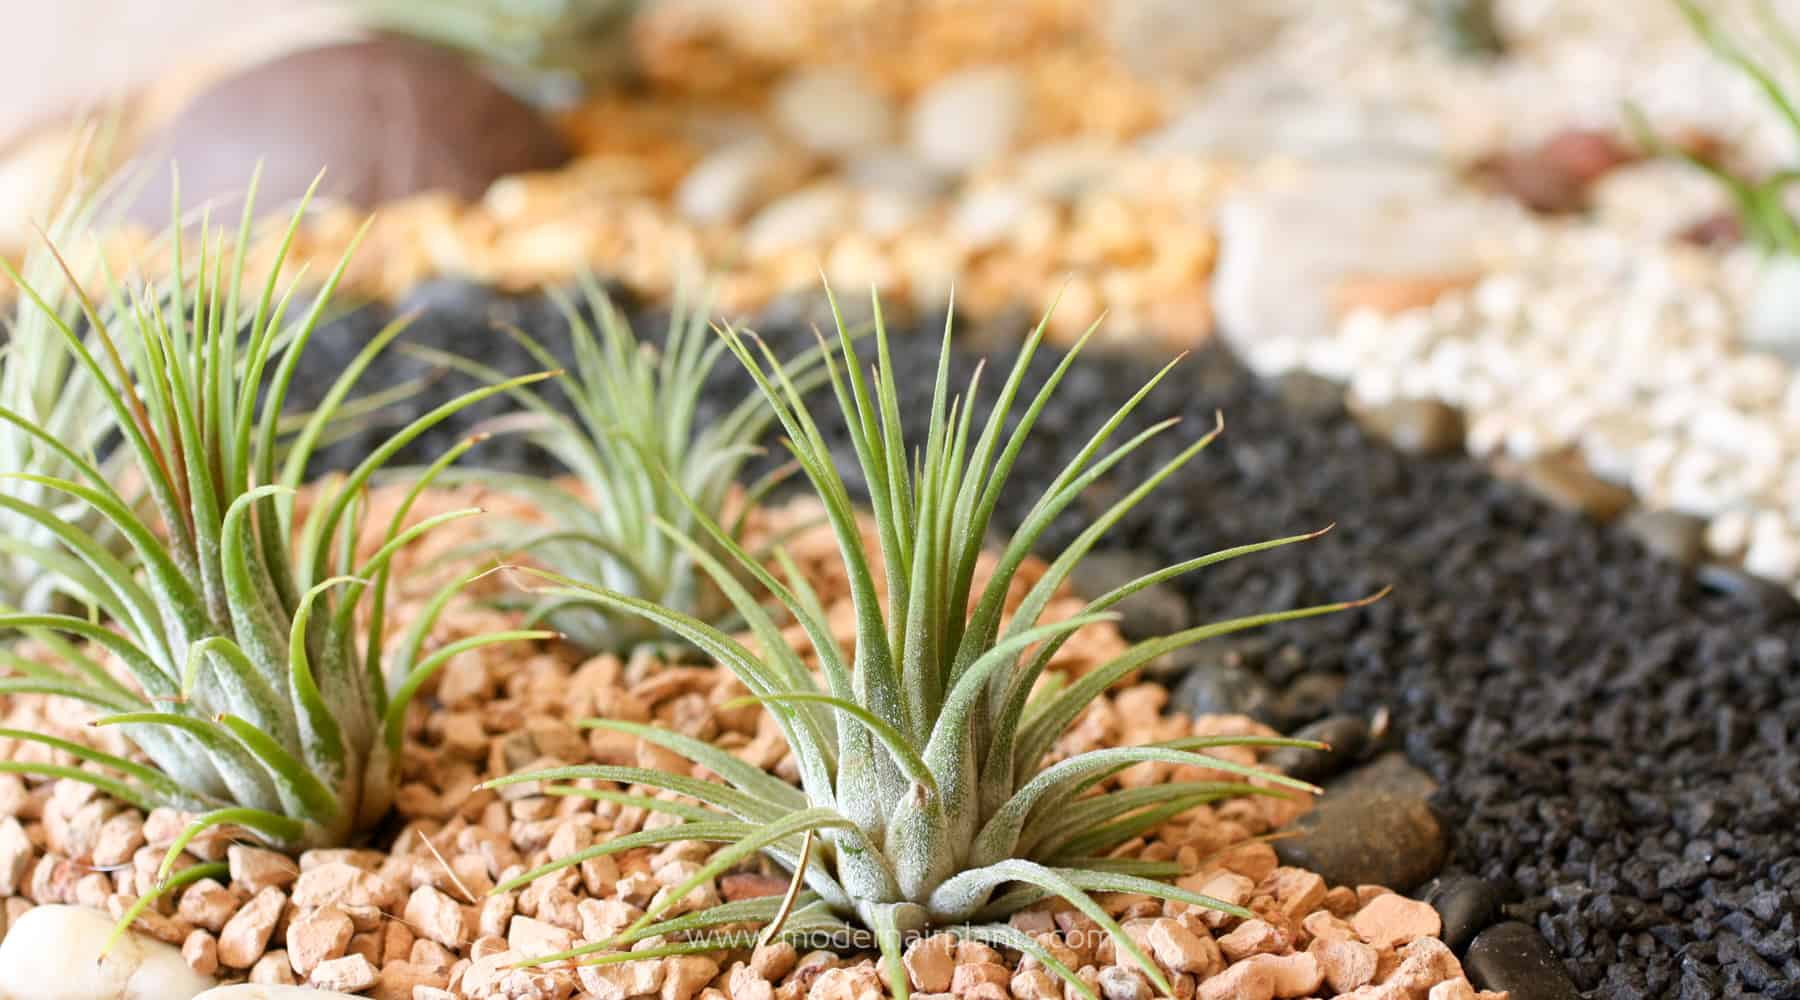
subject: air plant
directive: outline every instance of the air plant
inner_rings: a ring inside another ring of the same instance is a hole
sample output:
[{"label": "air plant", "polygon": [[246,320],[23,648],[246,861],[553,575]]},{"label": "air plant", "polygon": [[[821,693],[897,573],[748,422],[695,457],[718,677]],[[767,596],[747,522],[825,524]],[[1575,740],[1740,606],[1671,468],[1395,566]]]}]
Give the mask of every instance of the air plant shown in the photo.
[{"label": "air plant", "polygon": [[[323,484],[297,525],[295,498],[316,443],[329,432],[359,377],[405,326],[402,320],[381,331],[353,358],[290,437],[282,433],[283,407],[305,352],[349,260],[348,252],[310,303],[289,320],[298,282],[276,295],[277,278],[306,206],[303,200],[259,289],[240,298],[253,220],[254,181],[231,254],[203,219],[196,272],[188,279],[179,229],[170,234],[170,278],[128,295],[108,276],[120,313],[105,316],[71,283],[92,333],[86,340],[32,284],[14,275],[97,387],[123,440],[119,447],[149,498],[140,509],[120,493],[110,474],[31,415],[0,409],[0,420],[66,462],[71,474],[16,472],[9,477],[84,504],[130,543],[131,561],[116,556],[80,521],[64,522],[58,508],[0,495],[0,507],[57,539],[52,565],[103,618],[21,610],[0,614],[0,628],[44,640],[54,663],[11,657],[0,690],[76,698],[99,710],[94,725],[120,728],[150,764],[37,733],[7,730],[4,737],[45,744],[76,759],[75,765],[0,760],[0,770],[80,780],[139,808],[169,807],[198,814],[167,852],[163,877],[196,834],[227,825],[283,849],[342,845],[383,818],[394,798],[405,711],[422,684],[450,658],[483,645],[550,634],[526,630],[474,636],[427,651],[426,636],[465,576],[435,595],[392,649],[383,641],[392,559],[411,542],[432,529],[476,513],[465,509],[405,524],[422,489],[471,444],[465,441],[427,469],[387,523],[370,526],[380,543],[372,556],[356,557],[368,513],[367,484],[398,450],[456,411],[542,374],[475,389],[406,423],[343,478]],[[109,672],[102,659],[116,660],[130,681]]]},{"label": "air plant", "polygon": [[[113,415],[101,390],[77,361],[77,354],[55,327],[78,325],[79,308],[74,290],[47,246],[28,250],[21,267],[23,278],[43,298],[43,308],[24,296],[18,296],[0,353],[0,406],[35,423],[64,445],[93,463],[108,464],[96,456],[115,434]],[[53,511],[60,520],[78,525],[108,549],[119,552],[121,539],[92,507],[17,476],[26,473],[69,478],[75,468],[59,453],[12,423],[0,425],[0,497]],[[52,610],[64,597],[65,580],[47,568],[54,563],[55,534],[6,505],[0,508],[0,607],[31,611]],[[66,246],[97,232],[97,211],[107,186],[88,177],[83,156],[76,157],[70,190],[49,219],[45,232],[47,242]]]},{"label": "air plant", "polygon": [[[1673,146],[1655,133],[1640,108],[1628,104],[1624,112],[1641,145],[1656,153],[1676,156],[1712,176],[1729,193],[1745,236],[1766,253],[1790,256],[1800,255],[1800,226],[1787,204],[1787,190],[1800,176],[1800,169],[1783,169],[1758,180],[1742,177],[1697,152]],[[1700,39],[1722,60],[1739,70],[1753,84],[1796,137],[1800,139],[1800,108],[1779,75],[1727,32],[1714,15],[1695,0],[1672,0]],[[1785,57],[1800,66],[1800,40],[1767,0],[1756,0],[1753,6],[1764,35],[1774,43]]]},{"label": "air plant", "polygon": [[[719,776],[719,783],[633,766],[571,766],[504,776],[491,785],[538,780],[553,794],[591,796],[673,814],[681,822],[609,840],[503,882],[502,892],[597,856],[680,839],[723,844],[689,880],[665,890],[634,924],[611,938],[533,960],[605,964],[750,942],[745,926],[763,925],[763,935],[860,934],[880,949],[895,996],[909,995],[901,954],[908,935],[938,928],[1030,953],[1086,997],[1093,994],[1073,973],[1005,920],[1024,905],[1055,896],[1093,919],[1166,996],[1171,984],[1091,895],[1098,892],[1132,892],[1248,916],[1241,908],[1164,882],[1176,866],[1110,856],[1114,849],[1200,804],[1232,796],[1316,791],[1311,785],[1207,754],[1217,747],[1298,745],[1279,738],[1205,737],[1060,756],[1057,739],[1111,685],[1171,650],[1233,631],[1358,606],[1358,601],[1243,617],[1144,641],[1063,685],[1046,668],[1075,631],[1110,617],[1109,608],[1145,587],[1218,562],[1313,537],[1316,533],[1239,546],[1185,561],[1118,587],[1062,622],[1042,619],[1051,597],[1106,531],[1217,436],[1218,428],[1186,447],[1114,503],[1059,553],[1008,618],[1003,612],[1010,584],[1049,526],[1087,488],[1172,425],[1168,420],[1109,444],[1169,368],[1163,369],[1093,433],[1027,513],[983,587],[973,582],[989,523],[1028,437],[1081,348],[1072,349],[1016,417],[1013,411],[1045,326],[1032,333],[984,422],[976,423],[979,369],[961,399],[949,398],[950,330],[946,328],[922,451],[902,434],[901,402],[877,301],[875,363],[869,376],[839,320],[841,366],[825,362],[867,489],[878,541],[867,545],[848,487],[833,465],[829,443],[798,392],[766,351],[727,328],[724,341],[755,378],[788,437],[788,447],[824,504],[844,564],[856,617],[854,656],[846,662],[817,597],[789,558],[774,556],[783,580],[696,509],[707,543],[662,524],[729,596],[755,638],[759,652],[693,617],[625,593],[546,573],[550,593],[640,615],[686,638],[738,677],[782,729],[798,768],[797,788],[707,743],[666,729],[604,718],[585,723],[668,749]],[[759,853],[794,872],[789,897],[743,900],[676,916],[671,910],[694,889]],[[1130,790],[1108,787],[1108,780],[1133,764],[1152,761],[1228,773],[1241,781],[1183,780]],[[777,620],[736,577],[759,582],[801,626],[821,668],[816,676],[782,636]],[[614,788],[636,786],[682,797],[674,800]]]},{"label": "air plant", "polygon": [[[559,379],[567,408],[529,387],[512,391],[525,412],[502,419],[573,474],[574,486],[534,476],[482,471],[463,474],[530,499],[549,523],[499,524],[496,543],[564,577],[647,600],[715,625],[732,614],[732,604],[685,547],[655,526],[664,522],[718,556],[724,550],[707,542],[697,526],[700,517],[722,524],[731,505],[737,509],[725,534],[735,543],[741,539],[745,515],[781,476],[764,476],[733,501],[739,474],[774,416],[754,392],[715,421],[701,425],[699,410],[705,383],[728,346],[708,333],[709,300],[703,295],[691,306],[683,289],[677,289],[662,350],[641,342],[596,281],[587,276],[581,287],[593,324],[568,296],[555,296],[570,329],[574,366]],[[547,621],[570,640],[590,650],[624,652],[640,644],[680,638],[642,615],[601,606],[589,600],[550,596],[531,609],[529,621]],[[556,367],[556,358],[520,330],[507,331],[545,368]],[[432,358],[495,382],[503,376],[473,362],[434,352]],[[792,364],[790,374],[803,385],[816,370],[817,351]]]}]

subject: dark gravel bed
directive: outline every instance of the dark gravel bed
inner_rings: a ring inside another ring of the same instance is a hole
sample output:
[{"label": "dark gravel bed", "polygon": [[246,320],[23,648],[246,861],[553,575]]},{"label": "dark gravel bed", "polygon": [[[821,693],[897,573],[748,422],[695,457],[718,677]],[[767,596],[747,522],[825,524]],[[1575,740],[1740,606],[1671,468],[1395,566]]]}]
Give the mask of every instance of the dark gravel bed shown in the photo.
[{"label": "dark gravel bed", "polygon": [[[1481,874],[1509,888],[1512,915],[1536,924],[1590,997],[1800,996],[1800,625],[1770,607],[1699,586],[1685,569],[1651,556],[1622,532],[1546,506],[1464,458],[1416,459],[1371,441],[1341,412],[1295,412],[1217,348],[1190,356],[1131,423],[1181,416],[1185,423],[1124,464],[1116,480],[1130,483],[1226,414],[1226,434],[1121,525],[1110,542],[1170,561],[1233,544],[1338,523],[1324,539],[1212,568],[1180,584],[1200,613],[1215,617],[1360,596],[1392,583],[1395,593],[1371,608],[1284,628],[1232,647],[1273,685],[1286,686],[1302,671],[1343,677],[1340,706],[1353,711],[1391,710],[1407,756],[1442,784],[1432,803],[1455,834],[1451,869]],[[1153,369],[1144,360],[1099,356],[1073,371],[1019,464],[1002,521],[1016,518],[1094,426]],[[414,304],[429,305],[413,336],[522,372],[526,361],[487,325],[498,317],[561,343],[561,322],[541,298],[502,299],[448,283],[423,291]],[[314,388],[383,317],[364,309],[321,331]],[[931,335],[896,339],[903,386],[927,399],[939,323],[928,318],[918,325]],[[779,347],[809,342],[796,309],[761,329]],[[516,443],[490,442],[470,460],[519,466],[533,461]],[[722,375],[721,398],[735,399],[749,383],[736,371]],[[466,383],[446,377],[423,394],[433,400]],[[461,429],[434,436],[416,458],[448,443]],[[1080,522],[1072,517],[1050,541],[1065,541]],[[1036,367],[1048,373],[1056,352],[1046,350]],[[395,378],[411,361],[379,373]]]}]

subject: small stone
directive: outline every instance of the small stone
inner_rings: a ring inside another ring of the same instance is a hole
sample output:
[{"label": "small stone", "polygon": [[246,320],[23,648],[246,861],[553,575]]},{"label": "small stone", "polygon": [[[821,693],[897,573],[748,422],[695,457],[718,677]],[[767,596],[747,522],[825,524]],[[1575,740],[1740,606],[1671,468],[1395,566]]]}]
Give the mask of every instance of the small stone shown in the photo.
[{"label": "small stone", "polygon": [[784,252],[820,245],[842,228],[852,209],[852,200],[846,190],[828,183],[815,185],[787,195],[767,205],[746,224],[743,233],[744,253],[754,260],[771,257]]},{"label": "small stone", "polygon": [[765,138],[752,137],[715,150],[689,170],[674,193],[674,205],[683,218],[700,225],[713,225],[733,222],[767,199],[778,194],[799,176],[791,157]]},{"label": "small stone", "polygon": [[1150,1000],[1153,994],[1148,982],[1142,971],[1136,968],[1118,965],[1109,965],[1099,971],[1099,983],[1103,1000]]},{"label": "small stone", "polygon": [[1638,539],[1651,552],[1684,566],[1691,566],[1698,562],[1704,553],[1705,519],[1677,511],[1636,508],[1625,516],[1620,523],[1623,529]]},{"label": "small stone", "polygon": [[1275,842],[1274,849],[1283,864],[1317,872],[1333,885],[1380,884],[1406,892],[1438,873],[1447,855],[1446,833],[1422,796],[1368,785],[1330,789],[1307,814],[1293,824],[1296,836]]},{"label": "small stone", "polygon": [[1465,431],[1462,414],[1447,404],[1433,399],[1399,399],[1378,404],[1366,404],[1352,394],[1348,402],[1349,409],[1362,426],[1400,451],[1418,455],[1436,455],[1458,450],[1462,447]]},{"label": "small stone", "polygon": [[447,948],[455,949],[464,946],[468,937],[467,919],[461,905],[441,891],[430,886],[420,886],[410,895],[404,911],[404,918],[416,933]]},{"label": "small stone", "polygon": [[1172,972],[1193,974],[1203,978],[1222,970],[1224,966],[1219,946],[1211,936],[1197,933],[1173,919],[1159,918],[1153,922],[1147,936],[1147,942],[1154,957],[1159,963]]},{"label": "small stone", "polygon": [[299,869],[293,860],[282,854],[266,849],[234,844],[228,850],[227,856],[232,883],[253,895],[268,887],[285,888],[293,883],[299,874]]},{"label": "small stone", "polygon": [[1454,876],[1440,881],[1429,890],[1426,897],[1439,914],[1443,924],[1440,936],[1455,953],[1462,954],[1476,935],[1500,919],[1503,900],[1499,889],[1486,880],[1471,876]]},{"label": "small stone", "polygon": [[1747,307],[1742,336],[1747,347],[1776,355],[1791,364],[1800,364],[1800,259],[1784,253],[1765,256]]},{"label": "small stone", "polygon": [[1506,459],[1496,460],[1496,470],[1505,477],[1517,479],[1539,496],[1562,509],[1585,514],[1601,521],[1611,520],[1631,504],[1632,496],[1629,490],[1603,480],[1596,476],[1579,455],[1571,450],[1541,455],[1522,462]]},{"label": "small stone", "polygon": [[354,931],[351,919],[339,907],[329,906],[305,914],[291,923],[287,929],[286,940],[289,961],[297,975],[304,978],[323,962],[344,955]]},{"label": "small stone", "polygon": [[296,981],[284,951],[277,950],[263,954],[250,969],[248,980],[251,984],[274,986],[296,986]]},{"label": "small stone", "polygon": [[787,76],[771,93],[770,104],[775,120],[790,137],[814,153],[826,156],[843,156],[886,143],[894,128],[894,114],[886,99],[870,87],[863,74],[848,68],[801,69]]},{"label": "small stone", "polygon": [[1320,741],[1328,745],[1328,749],[1278,748],[1261,760],[1262,766],[1301,780],[1316,783],[1334,776],[1356,762],[1367,748],[1370,732],[1367,722],[1359,716],[1340,715],[1326,718],[1302,727],[1290,734],[1296,739]]},{"label": "small stone", "polygon": [[1244,921],[1229,933],[1216,940],[1221,951],[1231,962],[1238,962],[1253,955],[1279,952],[1289,945],[1289,939],[1280,929],[1265,921],[1258,919],[1250,919]]},{"label": "small stone", "polygon": [[1469,980],[1479,989],[1508,992],[1510,1000],[1576,1000],[1581,996],[1547,941],[1530,925],[1516,921],[1507,921],[1495,925],[1477,935],[1469,947],[1462,964]]},{"label": "small stone", "polygon": [[380,977],[379,970],[362,954],[352,954],[320,963],[314,970],[310,979],[312,984],[324,989],[351,992],[365,990],[375,985]]},{"label": "small stone", "polygon": [[1014,70],[998,66],[967,69],[940,78],[916,99],[909,116],[908,133],[912,149],[926,162],[937,169],[955,172],[969,171],[1005,153],[1012,145],[1025,115],[1026,91]]},{"label": "small stone", "polygon": [[1318,961],[1325,980],[1335,993],[1349,993],[1374,981],[1379,961],[1378,951],[1366,943],[1352,939],[1333,940],[1317,939],[1308,950]]},{"label": "small stone", "polygon": [[508,949],[526,956],[541,956],[565,951],[573,947],[574,939],[571,931],[545,921],[523,916],[514,916],[510,923],[507,938]]},{"label": "small stone", "polygon": [[820,973],[807,995],[808,1000],[881,1000],[885,995],[885,985],[873,967],[865,963],[857,966],[829,968]]},{"label": "small stone", "polygon": [[0,940],[0,996],[12,1000],[89,1000],[119,996],[122,984],[129,984],[134,998],[190,997],[214,985],[214,979],[191,968],[180,949],[131,930],[113,942],[113,918],[102,912],[75,906],[48,905],[35,907],[15,917]]},{"label": "small stone", "polygon": [[1006,986],[1009,982],[1011,974],[1009,969],[995,962],[973,961],[964,961],[955,966],[952,976],[950,991],[957,996],[967,996],[973,993],[984,984]]},{"label": "small stone", "polygon": [[1262,955],[1254,957],[1251,961],[1260,963],[1270,970],[1274,985],[1273,993],[1276,998],[1290,998],[1310,996],[1316,992],[1324,981],[1323,972],[1315,956],[1305,951],[1284,955]]},{"label": "small stone", "polygon": [[1695,579],[1702,587],[1730,598],[1740,604],[1776,620],[1783,620],[1800,614],[1800,603],[1788,589],[1747,572],[1740,567],[1719,563],[1702,564],[1696,571]]},{"label": "small stone", "polygon": [[[1189,628],[1193,623],[1193,612],[1186,598],[1167,581],[1143,589],[1113,605],[1109,611],[1120,615],[1119,628],[1129,639],[1140,640],[1164,636]],[[1089,554],[1078,563],[1070,577],[1070,585],[1082,598],[1092,601],[1119,587],[1164,568],[1157,560],[1131,550],[1107,550]]]},{"label": "small stone", "polygon": [[257,893],[226,922],[219,935],[219,960],[226,966],[242,969],[252,967],[264,953],[271,934],[287,902],[285,894],[278,888],[268,887]]},{"label": "small stone", "polygon": [[0,823],[0,897],[9,897],[17,895],[25,877],[36,858],[35,847],[18,819],[8,815]]},{"label": "small stone", "polygon": [[950,989],[956,966],[955,954],[956,940],[949,934],[937,934],[913,942],[904,952],[903,961],[914,988],[924,992],[943,992]]},{"label": "small stone", "polygon": [[664,981],[660,993],[660,1000],[689,1000],[719,973],[719,964],[707,957],[698,955],[674,956],[665,961]]},{"label": "small stone", "polygon": [[1169,711],[1182,713],[1194,718],[1210,715],[1249,715],[1255,717],[1267,710],[1274,700],[1274,694],[1267,684],[1246,668],[1214,659],[1206,659],[1196,663],[1183,675],[1171,696]]},{"label": "small stone", "polygon": [[191,931],[180,947],[182,956],[192,970],[201,975],[209,976],[217,972],[219,966],[217,944],[216,938],[206,930],[197,928]]},{"label": "small stone", "polygon": [[398,887],[377,873],[365,870],[343,861],[330,861],[305,870],[295,882],[293,892],[294,905],[304,908],[316,908],[335,903],[352,908],[388,909],[399,904],[402,898]]},{"label": "small stone", "polygon": [[1198,1000],[1273,1000],[1275,988],[1274,970],[1264,963],[1256,961],[1241,961],[1232,965],[1223,972],[1202,982],[1197,993]]},{"label": "small stone", "polygon": [[1345,412],[1346,389],[1339,381],[1306,371],[1292,371],[1279,376],[1274,383],[1275,392],[1282,405],[1297,417],[1321,422],[1336,419]]},{"label": "small stone", "polygon": [[1436,937],[1441,930],[1442,922],[1436,911],[1427,903],[1407,898],[1396,893],[1386,893],[1367,903],[1350,921],[1360,938],[1379,949],[1395,948],[1423,937]]}]

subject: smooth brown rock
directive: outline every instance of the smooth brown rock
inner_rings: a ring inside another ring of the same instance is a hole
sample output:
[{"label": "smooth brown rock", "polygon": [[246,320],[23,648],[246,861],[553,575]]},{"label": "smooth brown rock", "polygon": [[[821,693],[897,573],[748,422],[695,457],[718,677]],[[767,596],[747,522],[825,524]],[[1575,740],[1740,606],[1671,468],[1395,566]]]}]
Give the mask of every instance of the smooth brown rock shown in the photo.
[{"label": "smooth brown rock", "polygon": [[559,135],[536,111],[493,83],[456,54],[418,41],[378,37],[306,49],[257,65],[220,81],[198,95],[145,145],[139,161],[153,169],[126,213],[134,221],[159,228],[169,220],[169,161],[178,164],[183,205],[190,208],[210,200],[240,197],[259,161],[263,166],[259,195],[263,205],[279,205],[297,199],[323,168],[322,193],[364,207],[426,191],[445,191],[472,200],[502,175],[559,167],[569,155]]}]

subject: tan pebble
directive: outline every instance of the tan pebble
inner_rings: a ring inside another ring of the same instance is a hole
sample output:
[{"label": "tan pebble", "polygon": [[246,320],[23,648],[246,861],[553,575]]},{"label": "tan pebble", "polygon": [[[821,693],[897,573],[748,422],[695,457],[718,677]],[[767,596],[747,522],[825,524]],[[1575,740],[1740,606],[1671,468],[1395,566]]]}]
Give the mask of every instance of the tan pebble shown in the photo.
[{"label": "tan pebble", "polygon": [[1233,963],[1253,955],[1283,951],[1289,944],[1287,937],[1280,929],[1259,918],[1245,921],[1229,933],[1217,939],[1217,943],[1223,955]]},{"label": "tan pebble", "polygon": [[93,863],[98,866],[111,867],[125,863],[137,849],[145,844],[143,833],[143,817],[135,810],[128,810],[112,816],[103,823],[95,836],[92,852]]},{"label": "tan pebble", "polygon": [[457,948],[466,942],[468,930],[463,907],[443,892],[431,886],[421,886],[410,895],[404,910],[404,919],[417,934],[448,948]]},{"label": "tan pebble", "polygon": [[299,869],[293,860],[277,852],[245,845],[231,845],[227,855],[232,883],[253,895],[268,887],[285,888],[293,883],[299,874]]},{"label": "tan pebble", "polygon": [[591,940],[602,940],[617,934],[632,923],[644,911],[620,900],[614,899],[590,899],[582,899],[577,905],[582,937]]},{"label": "tan pebble", "polygon": [[1441,930],[1441,920],[1435,909],[1426,903],[1390,893],[1379,896],[1365,904],[1357,913],[1351,922],[1358,935],[1378,949],[1392,948],[1420,938],[1437,936]]},{"label": "tan pebble", "polygon": [[1044,968],[1035,968],[1021,971],[1012,976],[1009,985],[1012,995],[1020,1000],[1059,1000],[1062,996],[1062,980]]},{"label": "tan pebble", "polygon": [[36,850],[22,824],[14,816],[6,816],[0,823],[0,896],[10,897],[18,893],[25,875],[31,869],[36,856]]},{"label": "tan pebble", "polygon": [[1318,909],[1323,903],[1328,890],[1323,878],[1314,872],[1292,867],[1280,867],[1263,880],[1257,889],[1272,896],[1278,903],[1282,912],[1291,919],[1297,919]]},{"label": "tan pebble", "polygon": [[377,965],[385,965],[392,962],[404,961],[409,958],[416,935],[405,921],[387,921],[379,931],[380,943]]},{"label": "tan pebble", "polygon": [[285,952],[280,950],[263,954],[250,970],[248,981],[254,984],[265,985],[297,985]]},{"label": "tan pebble", "polygon": [[1355,888],[1359,909],[1380,896],[1393,894],[1391,889],[1378,885],[1360,885]]},{"label": "tan pebble", "polygon": [[235,968],[251,968],[263,955],[271,934],[287,902],[286,896],[279,888],[269,887],[259,892],[227,921],[219,935],[219,959],[222,964]]},{"label": "tan pebble", "polygon": [[1309,996],[1319,989],[1323,981],[1323,972],[1316,957],[1306,951],[1284,955],[1257,955],[1251,960],[1260,962],[1271,969],[1274,982],[1274,997],[1289,998]]},{"label": "tan pebble", "polygon": [[405,961],[394,961],[383,964],[379,971],[379,981],[373,993],[376,1000],[416,1000],[420,990],[434,990],[442,992],[442,988],[448,984],[447,976],[440,970],[429,968]]},{"label": "tan pebble", "polygon": [[1477,993],[1466,979],[1460,977],[1437,984],[1430,989],[1427,1000],[1476,1000]]},{"label": "tan pebble", "polygon": [[1153,994],[1148,981],[1141,969],[1119,965],[1109,965],[1099,971],[1098,982],[1103,1000],[1150,1000]]},{"label": "tan pebble", "polygon": [[719,973],[719,965],[712,959],[699,955],[673,956],[664,960],[665,969],[659,1000],[690,1000]]},{"label": "tan pebble", "polygon": [[323,962],[345,955],[355,929],[348,915],[336,906],[328,906],[304,914],[288,926],[286,937],[286,944],[290,963],[298,976],[306,977]]},{"label": "tan pebble", "polygon": [[956,938],[947,934],[937,934],[930,937],[916,940],[904,951],[903,961],[914,989],[926,992],[943,992],[951,989],[953,977],[956,972],[955,956]]},{"label": "tan pebble", "polygon": [[885,985],[873,967],[867,964],[846,968],[829,968],[820,973],[807,994],[808,1000],[881,1000],[885,995]]},{"label": "tan pebble", "polygon": [[1331,941],[1356,939],[1357,935],[1353,927],[1346,921],[1334,916],[1328,911],[1321,910],[1308,914],[1301,922],[1302,931],[1311,939]]},{"label": "tan pebble", "polygon": [[1008,983],[1011,977],[1010,971],[1003,965],[990,962],[973,962],[956,965],[953,971],[950,988],[952,993],[962,996],[969,994],[979,985],[985,983],[1004,985]]},{"label": "tan pebble", "polygon": [[727,993],[731,1000],[772,1000],[774,987],[771,983],[748,966],[740,962],[733,965],[727,980]]},{"label": "tan pebble", "polygon": [[447,972],[456,961],[455,954],[437,942],[419,937],[413,943],[409,956],[409,961],[416,966],[440,972]]},{"label": "tan pebble", "polygon": [[[1181,878],[1177,883],[1179,887],[1211,897],[1232,905],[1243,905],[1251,896],[1255,889],[1255,883],[1245,876],[1232,872],[1213,872]],[[1214,909],[1199,909],[1197,918],[1207,926],[1215,929],[1234,918],[1222,911]],[[1185,913],[1194,913],[1196,908],[1189,908]]]},{"label": "tan pebble", "polygon": [[663,964],[656,960],[638,960],[602,966],[581,966],[578,971],[581,986],[597,1000],[625,1000],[629,998],[649,996],[660,992],[665,972]]},{"label": "tan pebble", "polygon": [[1373,947],[1363,942],[1351,939],[1317,939],[1308,951],[1317,958],[1327,984],[1337,993],[1348,993],[1373,982],[1377,971],[1379,956]]},{"label": "tan pebble", "polygon": [[1255,961],[1241,961],[1230,966],[1223,972],[1200,982],[1197,994],[1198,1000],[1273,1000],[1275,987],[1274,971],[1265,964]]},{"label": "tan pebble", "polygon": [[1270,875],[1278,865],[1278,859],[1272,846],[1264,842],[1252,842],[1237,846],[1220,855],[1218,862],[1221,866],[1238,873],[1256,883]]},{"label": "tan pebble", "polygon": [[1445,944],[1435,937],[1420,937],[1404,946],[1398,953],[1400,964],[1383,982],[1383,986],[1391,986],[1408,995],[1421,995],[1437,984],[1463,975],[1460,964]]},{"label": "tan pebble", "polygon": [[778,941],[759,946],[752,954],[750,964],[751,969],[764,978],[772,982],[783,980],[794,968],[798,960],[797,950],[790,942]]},{"label": "tan pebble", "polygon": [[198,974],[208,976],[213,975],[219,968],[217,940],[207,930],[195,928],[182,943],[181,952],[184,961]]},{"label": "tan pebble", "polygon": [[1336,917],[1347,918],[1355,913],[1361,904],[1354,889],[1346,886],[1337,886],[1329,889],[1321,904],[1322,908]]},{"label": "tan pebble", "polygon": [[178,914],[190,923],[215,933],[221,930],[226,922],[237,909],[240,901],[238,896],[214,879],[201,879],[188,887],[181,896],[178,905]]},{"label": "tan pebble", "polygon": [[568,950],[573,947],[573,936],[570,931],[545,921],[523,916],[514,916],[509,925],[507,940],[509,949],[527,956],[541,956]]},{"label": "tan pebble", "polygon": [[346,992],[362,991],[374,986],[380,979],[380,972],[364,955],[354,954],[324,961],[315,968],[310,978],[311,984],[322,989]]},{"label": "tan pebble", "polygon": [[1198,934],[1172,919],[1156,919],[1150,927],[1147,940],[1155,959],[1166,968],[1176,973],[1190,973],[1203,977],[1221,970],[1224,965],[1218,943],[1202,929]]}]

